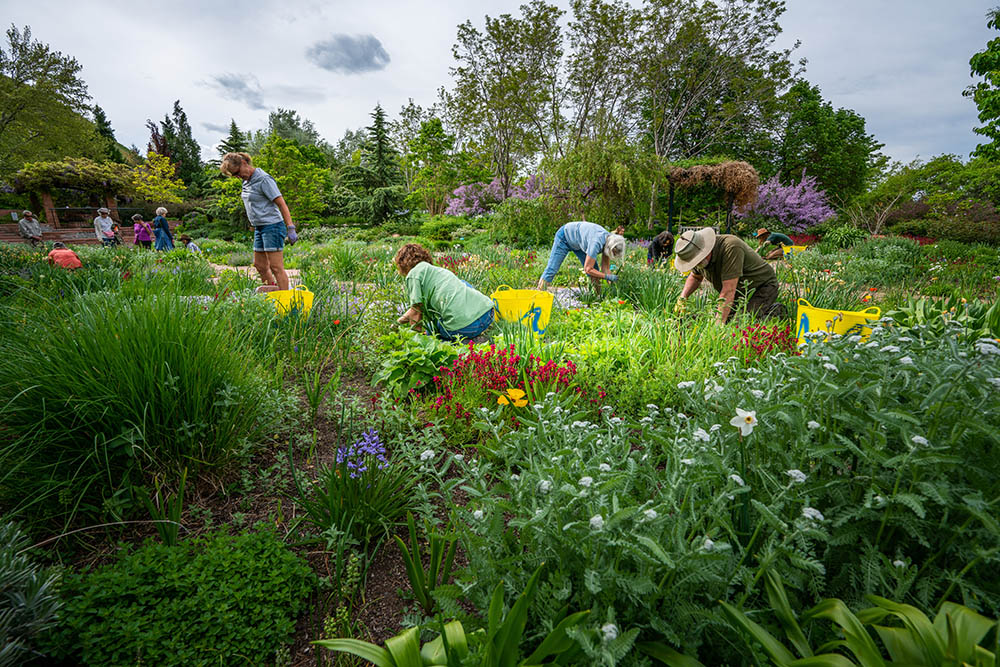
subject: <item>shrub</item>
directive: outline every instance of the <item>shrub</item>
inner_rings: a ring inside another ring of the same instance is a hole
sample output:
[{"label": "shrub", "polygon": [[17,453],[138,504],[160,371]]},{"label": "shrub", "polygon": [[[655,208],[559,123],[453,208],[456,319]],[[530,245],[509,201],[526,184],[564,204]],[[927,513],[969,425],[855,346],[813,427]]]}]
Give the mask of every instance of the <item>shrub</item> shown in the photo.
[{"label": "shrub", "polygon": [[773,227],[778,227],[775,231],[800,232],[831,219],[836,214],[827,200],[825,191],[818,188],[815,177],[805,177],[797,184],[782,185],[777,175],[759,186],[756,201],[748,207],[737,211],[736,216],[743,218],[748,218],[752,224],[769,224]]},{"label": "shrub", "polygon": [[503,200],[503,191],[498,177],[489,183],[473,183],[460,186],[454,190],[445,210],[446,215],[472,217],[485,214]]},{"label": "shrub", "polygon": [[532,199],[509,198],[496,208],[491,225],[491,231],[494,238],[504,242],[520,246],[549,245],[560,226],[560,222],[548,208],[548,200],[545,196]]},{"label": "shrub", "polygon": [[928,227],[928,235],[941,239],[960,241],[968,243],[985,243],[995,245],[1000,245],[1000,220],[990,218],[972,219],[962,216],[946,216],[932,222]]},{"label": "shrub", "polygon": [[823,242],[836,248],[848,248],[863,240],[868,238],[869,234],[865,231],[856,227],[848,225],[840,225],[830,229],[823,235]]},{"label": "shrub", "polygon": [[31,561],[26,552],[30,545],[29,538],[12,523],[0,524],[0,667],[6,667],[25,663],[32,652],[35,636],[54,625],[60,602],[54,591],[56,575],[43,572]]},{"label": "shrub", "polygon": [[275,533],[265,530],[232,537],[220,532],[172,547],[149,542],[111,565],[65,578],[62,592],[64,603],[61,626],[46,641],[56,655],[85,664],[150,664],[161,665],[228,664],[272,661],[276,651],[291,638],[297,619],[316,584],[316,578],[306,563],[286,548]]},{"label": "shrub", "polygon": [[441,241],[450,241],[452,238],[452,234],[466,223],[463,219],[449,216],[442,215],[433,217],[421,224],[418,231],[419,235],[430,240]]},{"label": "shrub", "polygon": [[221,466],[230,463],[275,424],[282,400],[278,389],[267,384],[260,364],[246,351],[260,334],[247,328],[235,332],[226,320],[202,309],[208,307],[163,295],[130,301],[103,294],[80,298],[56,310],[38,314],[19,327],[11,327],[0,346],[0,418],[5,428],[5,443],[0,448],[0,505],[23,511],[32,506],[32,518],[72,517],[77,511],[98,515],[112,499],[146,478],[146,471]]}]

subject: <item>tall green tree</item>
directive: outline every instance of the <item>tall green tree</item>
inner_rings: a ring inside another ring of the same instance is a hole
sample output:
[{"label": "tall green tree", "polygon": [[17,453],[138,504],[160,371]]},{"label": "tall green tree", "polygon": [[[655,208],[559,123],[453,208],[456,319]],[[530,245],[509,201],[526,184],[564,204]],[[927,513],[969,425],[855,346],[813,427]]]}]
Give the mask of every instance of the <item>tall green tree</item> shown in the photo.
[{"label": "tall green tree", "polygon": [[261,150],[255,157],[256,163],[274,178],[288,206],[294,221],[307,225],[316,221],[319,215],[326,207],[325,198],[332,185],[328,168],[316,164],[303,153],[303,147],[294,141],[272,134]]},{"label": "tall green tree", "polygon": [[8,177],[25,162],[60,159],[69,156],[97,157],[103,149],[93,125],[85,115],[90,111],[87,103],[90,99],[86,85],[80,77],[81,67],[77,60],[33,39],[30,27],[18,28],[12,24],[6,32],[6,44],[0,44],[0,177]]},{"label": "tall green tree", "polygon": [[484,32],[468,21],[458,27],[457,40],[452,50],[458,65],[450,70],[455,83],[453,91],[442,90],[441,95],[451,124],[457,128],[464,139],[474,141],[489,150],[495,171],[507,196],[519,169],[539,152],[562,152],[564,123],[562,109],[565,92],[562,77],[562,37],[559,22],[562,10],[538,0],[521,5],[521,17],[504,14],[496,18],[486,16]]},{"label": "tall green tree", "polygon": [[311,120],[301,117],[295,110],[280,108],[269,113],[268,126],[266,130],[257,130],[248,136],[247,151],[252,154],[258,153],[271,136],[276,136],[296,142],[300,147],[315,147],[323,157],[324,165],[334,164],[334,149],[319,134]]},{"label": "tall green tree", "polygon": [[104,111],[98,104],[93,107],[93,116],[97,134],[100,136],[104,144],[104,156],[107,160],[115,162],[124,163],[125,161],[114,135],[113,129]]},{"label": "tall green tree", "polygon": [[[997,160],[1000,156],[1000,36],[988,41],[985,49],[973,55],[970,61],[971,75],[983,78],[980,82],[967,88],[963,94],[973,99],[979,111],[978,117],[983,126],[974,128],[974,132],[988,139],[989,143],[979,144],[973,152],[973,156]],[[1000,7],[995,7],[987,13],[987,26],[994,30],[1000,30]]]},{"label": "tall green tree", "polygon": [[421,206],[433,216],[444,212],[450,194],[457,186],[458,171],[454,162],[452,153],[456,137],[445,132],[440,118],[432,117],[422,123],[416,137],[412,138],[409,143],[409,154],[416,172],[413,178],[411,191],[418,197]]},{"label": "tall green tree", "polygon": [[246,133],[242,132],[236,124],[234,119],[231,119],[229,133],[225,139],[223,139],[217,147],[220,156],[232,152],[245,152],[248,146]]},{"label": "tall green tree", "polygon": [[341,183],[353,193],[353,199],[346,203],[347,212],[372,224],[378,224],[400,217],[405,210],[406,191],[402,184],[403,180],[397,159],[398,154],[392,145],[385,113],[379,103],[371,114],[373,122],[367,129],[367,138],[361,150],[360,164],[346,166],[341,173]]},{"label": "tall green tree", "polygon": [[867,132],[864,118],[850,109],[834,109],[830,103],[822,98],[820,89],[800,80],[781,98],[785,114],[784,127],[779,141],[777,169],[786,179],[799,180],[803,175],[815,177],[819,186],[826,191],[831,201],[845,203],[864,192],[885,165],[887,159],[879,152],[883,145]]},{"label": "tall green tree", "polygon": [[197,141],[193,138],[192,130],[185,113],[180,104],[179,100],[175,100],[173,107],[172,114],[166,115],[160,124],[164,141],[169,149],[169,156],[177,165],[178,176],[188,185],[200,180],[202,175],[201,149]]}]

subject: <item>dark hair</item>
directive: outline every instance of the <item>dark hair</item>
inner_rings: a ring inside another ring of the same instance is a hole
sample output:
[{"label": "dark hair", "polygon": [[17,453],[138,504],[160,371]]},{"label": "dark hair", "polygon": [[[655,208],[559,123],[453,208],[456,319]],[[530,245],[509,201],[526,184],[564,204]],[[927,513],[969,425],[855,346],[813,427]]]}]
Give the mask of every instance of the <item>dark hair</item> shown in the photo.
[{"label": "dark hair", "polygon": [[433,260],[428,250],[419,244],[409,243],[401,247],[397,252],[393,259],[394,264],[403,276],[407,275],[413,267],[422,262],[433,264]]},{"label": "dark hair", "polygon": [[668,231],[664,231],[657,235],[653,240],[650,246],[649,259],[653,261],[657,261],[672,254],[675,242],[674,235]]}]

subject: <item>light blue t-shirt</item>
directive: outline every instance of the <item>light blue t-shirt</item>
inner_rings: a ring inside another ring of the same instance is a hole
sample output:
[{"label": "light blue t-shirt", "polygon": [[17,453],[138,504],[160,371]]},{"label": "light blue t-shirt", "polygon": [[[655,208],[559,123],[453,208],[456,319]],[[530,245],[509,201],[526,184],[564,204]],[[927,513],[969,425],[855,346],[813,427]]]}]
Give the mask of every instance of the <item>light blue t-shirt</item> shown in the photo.
[{"label": "light blue t-shirt", "polygon": [[254,171],[249,179],[243,182],[241,194],[248,218],[252,226],[262,226],[285,222],[280,210],[274,202],[276,198],[282,196],[273,178],[262,169],[258,167]]},{"label": "light blue t-shirt", "polygon": [[609,232],[599,225],[594,223],[583,221],[566,223],[562,228],[564,240],[571,249],[583,251],[589,257],[595,260],[603,251]]}]

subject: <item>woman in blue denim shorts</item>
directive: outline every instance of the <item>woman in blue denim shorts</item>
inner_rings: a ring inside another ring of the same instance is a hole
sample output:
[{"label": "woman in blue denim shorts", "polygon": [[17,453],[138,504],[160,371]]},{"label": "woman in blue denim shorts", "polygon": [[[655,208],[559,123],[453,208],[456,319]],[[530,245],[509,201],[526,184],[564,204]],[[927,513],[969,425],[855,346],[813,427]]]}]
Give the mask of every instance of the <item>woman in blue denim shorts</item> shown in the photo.
[{"label": "woman in blue denim shorts", "polygon": [[262,169],[254,167],[249,153],[228,153],[223,156],[220,169],[224,175],[243,179],[242,197],[248,218],[254,229],[254,265],[265,285],[276,285],[279,290],[289,290],[289,280],[283,263],[283,249],[286,237],[290,246],[298,240],[289,209],[273,178]]}]

